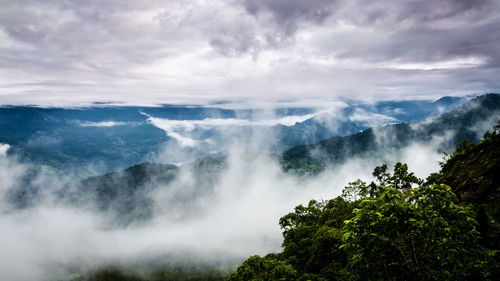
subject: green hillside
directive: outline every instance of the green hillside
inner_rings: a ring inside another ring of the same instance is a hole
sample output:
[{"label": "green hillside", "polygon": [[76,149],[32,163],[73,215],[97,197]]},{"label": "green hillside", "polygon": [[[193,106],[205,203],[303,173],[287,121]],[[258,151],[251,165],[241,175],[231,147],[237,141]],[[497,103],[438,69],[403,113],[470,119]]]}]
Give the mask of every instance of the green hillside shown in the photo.
[{"label": "green hillside", "polygon": [[500,250],[500,137],[500,121],[495,127],[493,133],[487,132],[482,140],[477,144],[469,143],[464,140],[448,158],[442,165],[441,171],[431,175],[428,179],[428,183],[443,183],[452,187],[460,200],[473,205],[478,215],[478,221],[484,243],[490,247]]},{"label": "green hillside", "polygon": [[410,172],[405,164],[397,163],[392,174],[387,171],[387,166],[376,167],[373,174],[378,180],[369,185],[359,180],[351,183],[345,188],[342,196],[320,202],[313,200],[306,206],[300,205],[292,212],[281,218],[279,222],[283,232],[283,251],[262,257],[253,256],[246,260],[232,275],[231,280],[498,280],[500,273],[498,210],[500,205],[499,186],[500,164],[500,121],[492,133],[487,132],[480,143],[470,145],[463,142],[443,164],[441,171],[429,177],[425,184]]}]

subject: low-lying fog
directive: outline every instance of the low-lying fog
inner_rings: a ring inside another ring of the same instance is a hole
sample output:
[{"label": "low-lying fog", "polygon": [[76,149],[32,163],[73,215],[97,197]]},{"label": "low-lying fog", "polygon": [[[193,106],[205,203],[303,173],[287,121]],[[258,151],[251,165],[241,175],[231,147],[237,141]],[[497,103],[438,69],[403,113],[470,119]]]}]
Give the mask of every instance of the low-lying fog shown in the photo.
[{"label": "low-lying fog", "polygon": [[127,227],[109,227],[109,217],[88,208],[79,208],[58,202],[56,193],[71,181],[71,176],[57,178],[49,171],[37,175],[36,184],[43,189],[35,206],[24,209],[13,209],[6,199],[8,191],[16,186],[29,167],[6,154],[8,145],[0,145],[0,191],[3,199],[0,203],[0,227],[2,234],[0,241],[0,274],[3,280],[45,280],[64,279],[73,274],[82,273],[106,264],[142,264],[146,263],[180,265],[234,266],[251,255],[279,251],[282,239],[278,221],[280,217],[293,210],[296,205],[306,203],[311,199],[329,199],[341,194],[342,188],[349,182],[359,178],[369,182],[374,167],[383,163],[406,162],[419,178],[439,169],[438,163],[442,157],[433,144],[414,144],[396,153],[387,153],[378,159],[353,159],[340,166],[328,170],[315,177],[301,178],[282,172],[276,159],[263,153],[265,142],[255,139],[245,143],[235,144],[228,150],[228,166],[210,195],[192,196],[189,202],[180,201],[187,194],[195,195],[198,191],[192,182],[193,177],[186,168],[174,182],[156,188],[152,196],[157,208],[153,219],[141,224],[134,224]]}]

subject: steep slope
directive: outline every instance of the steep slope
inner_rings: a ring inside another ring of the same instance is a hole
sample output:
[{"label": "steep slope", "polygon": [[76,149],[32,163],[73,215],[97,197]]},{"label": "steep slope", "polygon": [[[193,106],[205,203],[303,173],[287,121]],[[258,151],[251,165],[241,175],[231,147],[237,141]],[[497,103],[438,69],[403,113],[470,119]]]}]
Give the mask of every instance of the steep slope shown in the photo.
[{"label": "steep slope", "polygon": [[486,134],[485,139],[476,145],[462,143],[443,166],[438,181],[453,187],[458,196],[464,201],[477,204],[500,201],[500,137],[496,131],[491,134]]},{"label": "steep slope", "polygon": [[368,104],[353,104],[336,112],[326,112],[318,115],[303,122],[299,122],[292,126],[286,126],[280,125],[276,126],[278,139],[282,148],[291,148],[295,146],[302,145],[313,144],[321,140],[335,136],[346,136],[358,133],[371,127],[378,126],[389,123],[405,123],[419,121],[448,112],[466,103],[472,97],[457,97],[445,96],[433,102],[425,100],[420,101],[416,100],[402,101],[386,101],[378,102],[372,105]]},{"label": "steep slope", "polygon": [[488,132],[484,135],[484,139],[477,144],[471,144],[464,140],[441,166],[441,171],[432,175],[427,179],[429,183],[443,183],[450,186],[457,195],[461,201],[471,204],[475,209],[478,215],[479,228],[484,242],[490,248],[500,249],[498,242],[500,239],[500,133],[500,121],[495,127],[492,133]]},{"label": "steep slope", "polygon": [[472,142],[478,140],[486,129],[491,127],[500,117],[500,95],[494,94],[489,94],[476,98],[456,109],[439,117],[416,123],[388,125],[383,127],[371,128],[357,134],[343,137],[334,137],[324,140],[312,145],[300,145],[283,153],[281,161],[284,170],[296,172],[300,174],[314,174],[323,170],[326,166],[339,164],[353,157],[363,157],[393,150],[401,149],[411,143],[427,143],[437,137],[442,137],[437,148],[442,151],[449,151],[464,138]]},{"label": "steep slope", "polygon": [[[399,189],[397,183],[408,179],[408,171],[400,172],[401,163],[395,165],[393,174],[385,170],[385,179],[377,176],[380,166],[373,171],[378,183],[367,185],[359,180],[346,185],[341,196],[328,200],[317,201],[313,199],[306,205],[300,205],[279,220],[283,235],[282,251],[264,256],[251,256],[231,276],[230,280],[370,280],[500,280],[500,259],[498,252],[500,245],[500,228],[498,222],[498,212],[500,204],[500,120],[492,133],[487,132],[478,144],[469,144],[465,141],[460,144],[452,155],[442,163],[441,171],[430,176],[425,183],[408,190]],[[357,194],[357,198],[352,196],[353,192]]]}]

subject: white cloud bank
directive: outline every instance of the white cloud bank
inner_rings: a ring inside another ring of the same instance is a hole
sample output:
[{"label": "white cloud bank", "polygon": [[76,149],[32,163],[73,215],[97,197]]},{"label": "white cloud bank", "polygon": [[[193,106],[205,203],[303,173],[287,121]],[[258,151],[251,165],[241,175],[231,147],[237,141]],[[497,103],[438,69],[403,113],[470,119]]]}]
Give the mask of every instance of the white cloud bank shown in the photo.
[{"label": "white cloud bank", "polygon": [[[257,140],[252,139],[247,143],[232,146],[228,153],[228,167],[214,187],[212,192],[204,193],[195,184],[191,172],[187,169],[172,183],[166,186],[158,186],[151,198],[155,201],[157,208],[153,221],[125,228],[113,229],[106,223],[109,218],[92,210],[64,205],[53,200],[50,191],[45,192],[35,207],[22,210],[12,210],[4,200],[0,201],[0,227],[2,234],[0,241],[0,275],[7,280],[19,281],[67,278],[69,272],[79,273],[110,263],[135,264],[150,260],[159,261],[166,256],[178,262],[204,262],[236,265],[243,259],[253,254],[261,254],[280,250],[281,234],[278,223],[279,218],[292,210],[297,204],[306,203],[311,199],[329,199],[341,194],[342,186],[358,178],[370,182],[372,169],[384,162],[409,161],[411,170],[422,177],[437,169],[440,156],[433,148],[434,144],[415,144],[397,153],[391,152],[376,159],[355,158],[338,167],[308,179],[299,179],[282,172],[278,163],[264,154],[255,153]],[[26,171],[26,167],[4,155],[0,155],[1,195],[14,186]],[[64,186],[64,182],[51,181],[47,183],[49,176],[42,174],[37,182],[45,189],[56,190]]]},{"label": "white cloud bank", "polygon": [[276,118],[265,118],[254,120],[230,118],[206,118],[199,120],[176,120],[154,117],[145,113],[141,113],[148,117],[146,121],[158,128],[163,130],[170,137],[176,140],[182,147],[195,147],[201,143],[199,142],[206,142],[211,145],[213,140],[209,139],[198,140],[188,137],[189,133],[197,128],[206,129],[214,128],[218,130],[233,130],[234,132],[235,127],[243,128],[262,127],[269,127],[277,125],[291,126],[317,116],[324,112],[317,112],[315,113],[300,115],[292,115]]}]

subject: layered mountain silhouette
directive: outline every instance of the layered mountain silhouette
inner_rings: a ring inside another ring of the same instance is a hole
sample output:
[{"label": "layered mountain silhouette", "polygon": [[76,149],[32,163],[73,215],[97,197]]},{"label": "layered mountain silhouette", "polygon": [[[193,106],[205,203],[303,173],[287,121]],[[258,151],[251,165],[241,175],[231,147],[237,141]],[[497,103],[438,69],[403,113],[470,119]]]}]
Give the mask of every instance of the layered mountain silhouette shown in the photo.
[{"label": "layered mountain silhouette", "polygon": [[[316,174],[331,166],[339,165],[351,158],[374,157],[383,152],[400,150],[413,143],[437,142],[437,149],[450,152],[463,138],[473,143],[480,139],[485,131],[493,126],[500,118],[500,95],[490,94],[476,98],[448,113],[421,122],[403,123],[371,128],[353,135],[332,137],[311,145],[300,145],[274,157],[280,162],[283,170],[291,174],[306,175]],[[60,195],[73,204],[84,204],[90,200],[100,211],[109,213],[118,218],[120,223],[124,225],[152,217],[156,207],[152,199],[159,190],[172,188],[176,185],[185,184],[177,180],[186,172],[193,178],[188,187],[180,187],[192,192],[180,192],[175,195],[176,200],[167,208],[175,208],[176,202],[182,202],[182,209],[190,209],[189,202],[198,196],[211,196],[214,187],[228,166],[227,155],[223,153],[215,153],[181,166],[168,164],[148,163],[139,164],[124,170],[86,179],[75,187]]]},{"label": "layered mountain silhouette", "polygon": [[[25,162],[54,167],[65,172],[69,170],[81,170],[89,166],[102,173],[118,170],[146,161],[156,160],[168,144],[168,150],[183,154],[175,159],[171,157],[176,153],[171,153],[165,158],[170,158],[170,162],[190,162],[213,151],[224,151],[236,138],[244,143],[255,135],[272,136],[272,144],[268,145],[268,152],[279,153],[298,145],[312,144],[329,137],[351,135],[376,125],[393,123],[419,121],[451,110],[467,101],[471,97],[445,97],[435,101],[424,100],[396,101],[387,101],[369,104],[352,101],[341,102],[339,106],[316,112],[316,108],[280,108],[273,110],[272,115],[277,119],[289,117],[306,116],[307,120],[293,124],[269,123],[261,122],[259,110],[234,110],[188,106],[130,107],[111,107],[101,106],[80,108],[0,107],[0,143],[10,144],[9,152]],[[169,134],[152,123],[150,118],[155,118],[176,123]],[[197,145],[186,147],[172,136],[191,139]],[[232,119],[237,122],[222,125],[216,121]],[[191,125],[192,123],[206,120],[200,125]],[[211,119],[216,119],[215,123],[211,124]]]},{"label": "layered mountain silhouette", "polygon": [[476,98],[456,109],[443,115],[420,122],[395,124],[381,127],[371,128],[356,134],[342,137],[338,136],[326,139],[314,144],[297,146],[283,153],[281,163],[285,170],[299,173],[316,174],[323,170],[328,166],[340,164],[347,160],[356,157],[366,157],[375,155],[380,152],[401,149],[412,143],[428,143],[433,139],[444,137],[438,144],[438,149],[444,152],[448,151],[458,144],[463,138],[471,142],[475,142],[481,138],[483,133],[495,123],[500,117],[500,96],[496,94],[489,94]]}]

